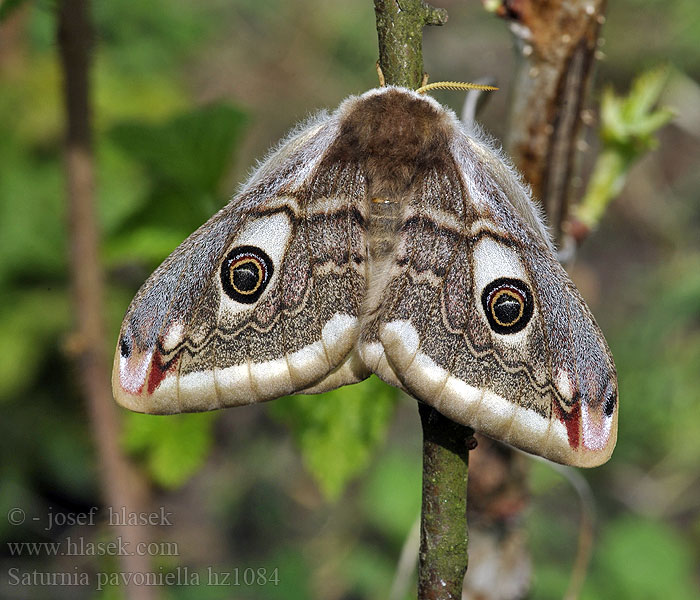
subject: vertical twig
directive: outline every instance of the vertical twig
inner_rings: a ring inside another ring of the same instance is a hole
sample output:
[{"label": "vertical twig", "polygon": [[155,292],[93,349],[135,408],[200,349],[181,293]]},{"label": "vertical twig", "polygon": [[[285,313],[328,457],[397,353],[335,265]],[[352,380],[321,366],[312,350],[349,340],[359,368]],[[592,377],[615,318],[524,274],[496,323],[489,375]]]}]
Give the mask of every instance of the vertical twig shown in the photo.
[{"label": "vertical twig", "polygon": [[468,566],[467,502],[468,453],[474,441],[472,430],[450,420],[428,405],[418,404],[423,430],[423,481],[421,523],[421,541],[419,555],[418,596],[420,600],[432,600],[461,599],[464,577]]},{"label": "vertical twig", "polygon": [[420,87],[423,77],[422,30],[427,25],[441,25],[447,22],[447,14],[445,10],[436,8],[421,0],[374,0],[377,27],[380,65],[387,83],[414,89]]},{"label": "vertical twig", "polygon": [[[418,404],[423,430],[423,479],[418,584],[418,596],[419,600],[438,599],[460,599],[468,561],[467,546],[466,498],[468,466],[468,451],[474,442],[472,429],[455,423],[427,405]],[[447,19],[446,11],[429,6],[422,0],[375,0],[379,49],[379,62],[387,83],[413,88],[419,87],[423,78],[422,30],[425,25],[443,25]]]},{"label": "vertical twig", "polygon": [[[116,511],[139,512],[143,488],[137,476],[119,450],[119,428],[117,410],[111,395],[109,370],[105,349],[105,327],[102,314],[103,287],[98,248],[98,235],[94,194],[95,181],[90,114],[90,89],[89,68],[93,35],[90,18],[88,0],[61,0],[58,4],[58,42],[63,71],[63,88],[67,125],[65,149],[65,168],[69,209],[71,273],[77,329],[75,346],[76,364],[86,400],[98,457],[98,473],[104,501]],[[150,566],[149,557],[134,554],[121,556],[120,568],[127,572],[147,572]],[[134,550],[139,542],[143,541],[144,528],[123,526],[114,528],[128,548]],[[127,597],[134,600],[146,600],[156,597],[153,587],[132,585],[127,588]]]}]

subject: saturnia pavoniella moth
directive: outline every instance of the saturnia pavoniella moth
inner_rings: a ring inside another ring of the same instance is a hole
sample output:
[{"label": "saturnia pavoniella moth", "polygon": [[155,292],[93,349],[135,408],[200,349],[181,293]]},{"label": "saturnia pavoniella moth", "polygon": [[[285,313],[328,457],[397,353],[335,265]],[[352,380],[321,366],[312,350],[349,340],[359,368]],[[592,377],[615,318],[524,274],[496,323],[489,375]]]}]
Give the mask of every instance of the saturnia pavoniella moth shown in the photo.
[{"label": "saturnia pavoniella moth", "polygon": [[264,401],[295,393],[318,393],[363,380],[373,373],[456,421],[523,450],[565,464],[594,467],[608,460],[616,441],[618,398],[615,367],[608,346],[586,304],[557,260],[542,221],[521,178],[482,133],[463,127],[453,113],[428,96],[390,85],[345,100],[333,114],[323,113],[296,130],[264,161],[232,201],[182,243],[145,282],[128,309],[120,332],[113,370],[113,391],[118,404],[136,411],[159,414],[209,410]]}]

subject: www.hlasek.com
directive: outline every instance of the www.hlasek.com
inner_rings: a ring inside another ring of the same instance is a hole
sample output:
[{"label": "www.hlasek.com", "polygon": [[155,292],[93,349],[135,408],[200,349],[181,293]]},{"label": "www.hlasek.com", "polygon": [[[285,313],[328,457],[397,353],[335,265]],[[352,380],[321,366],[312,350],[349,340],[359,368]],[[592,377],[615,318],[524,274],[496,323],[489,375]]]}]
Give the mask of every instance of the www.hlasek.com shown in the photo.
[{"label": "www.hlasek.com", "polygon": [[125,541],[120,535],[111,541],[93,541],[87,540],[82,536],[73,537],[68,535],[64,540],[52,542],[7,542],[8,554],[15,557],[42,556],[179,556],[178,542],[140,542],[132,546],[131,541]]},{"label": "www.hlasek.com", "polygon": [[210,566],[202,574],[186,566],[168,570],[161,566],[157,571],[145,572],[104,572],[90,573],[78,570],[77,565],[72,571],[52,572],[33,570],[24,570],[15,567],[8,569],[7,585],[12,586],[61,586],[88,587],[93,586],[96,591],[101,591],[107,587],[132,585],[139,586],[215,586],[246,587],[271,585],[276,586],[280,583],[278,568],[269,569],[264,567],[256,568],[233,569],[229,571],[217,570]]}]

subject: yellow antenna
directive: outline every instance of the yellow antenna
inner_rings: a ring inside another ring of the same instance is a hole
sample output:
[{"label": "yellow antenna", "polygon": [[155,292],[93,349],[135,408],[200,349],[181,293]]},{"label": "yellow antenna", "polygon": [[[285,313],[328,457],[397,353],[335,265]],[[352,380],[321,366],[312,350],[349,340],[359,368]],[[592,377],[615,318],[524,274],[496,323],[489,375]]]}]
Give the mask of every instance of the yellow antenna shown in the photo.
[{"label": "yellow antenna", "polygon": [[416,92],[420,94],[424,94],[431,90],[437,89],[458,90],[471,90],[494,91],[500,88],[494,86],[463,82],[444,81],[446,82],[436,82],[425,85],[417,89]]}]

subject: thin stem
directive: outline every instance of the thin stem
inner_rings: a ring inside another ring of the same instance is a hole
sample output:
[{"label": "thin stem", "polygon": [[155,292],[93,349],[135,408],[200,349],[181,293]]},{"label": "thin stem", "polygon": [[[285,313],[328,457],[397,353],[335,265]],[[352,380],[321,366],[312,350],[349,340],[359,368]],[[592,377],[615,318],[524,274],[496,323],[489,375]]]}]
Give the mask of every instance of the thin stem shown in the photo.
[{"label": "thin stem", "polygon": [[418,404],[423,430],[423,484],[421,522],[421,541],[419,557],[418,599],[431,600],[461,599],[464,577],[468,566],[467,501],[468,454],[473,445],[473,430],[453,422],[428,405]]},{"label": "thin stem", "polygon": [[379,63],[387,84],[403,86],[414,89],[419,87],[423,79],[422,35],[423,27],[427,25],[441,25],[447,22],[446,10],[433,7],[422,0],[374,0],[379,46]]}]

